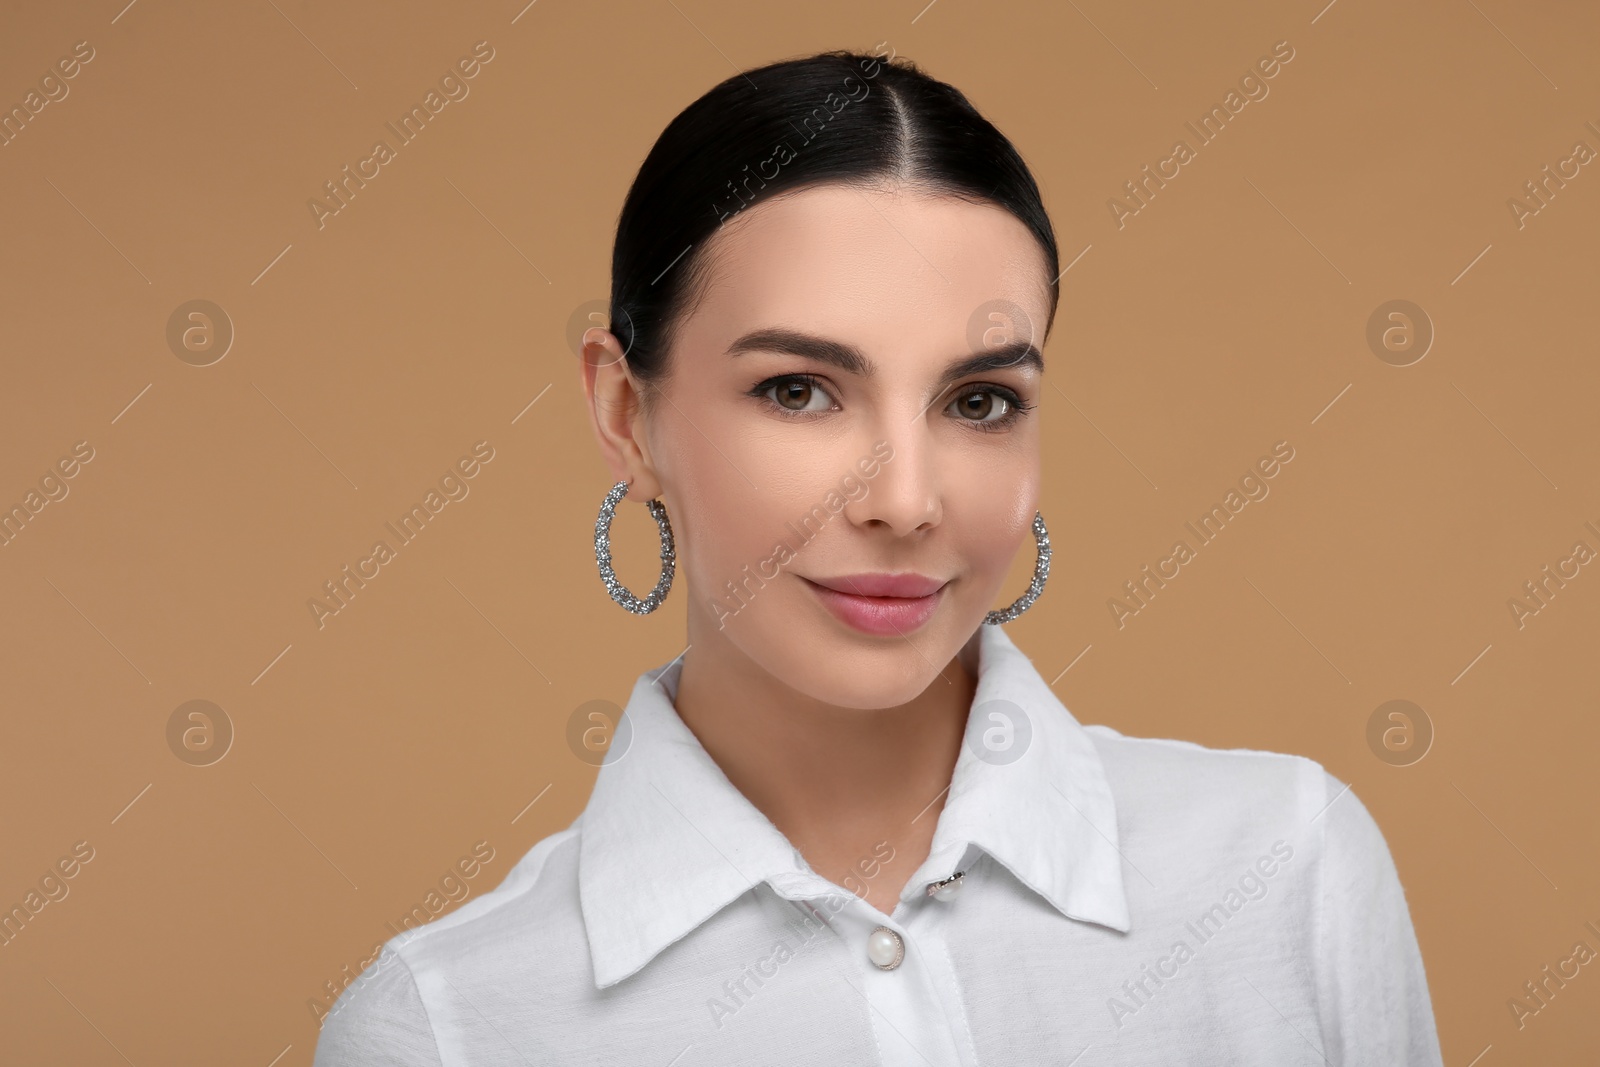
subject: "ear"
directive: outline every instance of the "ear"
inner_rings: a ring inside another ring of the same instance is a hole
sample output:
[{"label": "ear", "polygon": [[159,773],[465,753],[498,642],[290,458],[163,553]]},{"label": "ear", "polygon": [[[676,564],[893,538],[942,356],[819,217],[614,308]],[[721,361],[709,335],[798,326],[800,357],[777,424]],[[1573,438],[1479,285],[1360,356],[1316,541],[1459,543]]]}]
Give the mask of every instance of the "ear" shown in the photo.
[{"label": "ear", "polygon": [[608,329],[592,327],[584,332],[581,374],[591,424],[602,454],[616,481],[627,480],[630,485],[625,499],[641,503],[657,498],[662,491],[644,434],[645,421],[642,409],[642,386],[633,378],[619,341]]}]

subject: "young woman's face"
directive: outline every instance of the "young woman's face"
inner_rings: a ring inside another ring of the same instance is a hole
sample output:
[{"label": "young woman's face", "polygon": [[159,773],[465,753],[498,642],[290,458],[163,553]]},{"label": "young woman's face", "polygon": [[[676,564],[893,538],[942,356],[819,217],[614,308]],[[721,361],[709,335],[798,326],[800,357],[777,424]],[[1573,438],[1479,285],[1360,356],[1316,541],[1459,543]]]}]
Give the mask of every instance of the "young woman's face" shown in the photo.
[{"label": "young woman's face", "polygon": [[[925,690],[993,609],[1023,593],[1005,582],[1019,548],[1033,554],[1032,520],[1038,505],[1040,368],[1033,358],[1049,314],[1049,277],[1043,252],[1025,225],[1003,209],[941,197],[823,185],[755,205],[729,220],[712,239],[710,285],[683,322],[669,356],[670,369],[640,441],[670,515],[687,588],[690,643],[724,641],[790,687],[837,706],[871,708],[901,705]],[[872,576],[895,576],[921,587],[883,588],[870,584]],[[991,367],[959,366],[987,354]]]}]

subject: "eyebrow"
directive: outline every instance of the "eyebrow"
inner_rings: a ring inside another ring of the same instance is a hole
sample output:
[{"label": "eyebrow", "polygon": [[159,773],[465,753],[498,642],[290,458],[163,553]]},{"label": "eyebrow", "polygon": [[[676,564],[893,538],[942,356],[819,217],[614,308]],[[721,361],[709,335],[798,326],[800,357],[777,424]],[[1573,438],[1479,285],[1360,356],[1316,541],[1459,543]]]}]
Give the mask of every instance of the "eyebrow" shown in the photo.
[{"label": "eyebrow", "polygon": [[[742,335],[729,346],[728,355],[736,357],[751,351],[777,352],[808,358],[833,365],[858,376],[869,378],[876,374],[877,366],[855,346],[848,343],[786,328],[763,328]],[[945,368],[937,384],[938,391],[969,375],[989,371],[1026,367],[1043,374],[1043,358],[1038,348],[1029,341],[1019,340],[986,351],[954,360]]]}]

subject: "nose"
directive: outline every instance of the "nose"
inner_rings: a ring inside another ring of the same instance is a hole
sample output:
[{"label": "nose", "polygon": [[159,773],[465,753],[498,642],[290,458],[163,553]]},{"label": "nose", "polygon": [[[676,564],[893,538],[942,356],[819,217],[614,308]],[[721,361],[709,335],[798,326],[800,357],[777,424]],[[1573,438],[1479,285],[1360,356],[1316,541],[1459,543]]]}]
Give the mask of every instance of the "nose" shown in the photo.
[{"label": "nose", "polygon": [[935,527],[942,521],[942,486],[937,453],[931,442],[913,428],[900,432],[882,434],[877,440],[888,442],[888,450],[879,445],[879,453],[871,453],[870,448],[860,454],[878,456],[887,451],[889,458],[878,460],[876,476],[864,480],[868,490],[860,499],[849,502],[845,510],[846,517],[856,526],[888,528],[897,538]]}]

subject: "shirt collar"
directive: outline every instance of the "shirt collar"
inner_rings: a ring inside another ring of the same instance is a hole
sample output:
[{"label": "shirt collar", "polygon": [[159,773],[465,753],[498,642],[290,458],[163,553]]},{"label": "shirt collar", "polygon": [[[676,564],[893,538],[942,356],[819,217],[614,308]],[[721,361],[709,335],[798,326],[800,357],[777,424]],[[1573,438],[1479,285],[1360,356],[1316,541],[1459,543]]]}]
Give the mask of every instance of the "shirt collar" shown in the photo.
[{"label": "shirt collar", "polygon": [[[612,743],[580,821],[579,893],[597,988],[604,989],[633,973],[751,888],[765,882],[790,900],[843,892],[806,868],[787,839],[726,777],[673,708],[681,660],[640,674],[624,714],[632,732],[625,746]],[[907,882],[902,899],[914,897],[927,882],[950,876],[975,844],[1067,917],[1126,931],[1130,928],[1113,798],[1093,741],[999,625],[980,626],[978,683],[960,752],[927,860]]]}]

